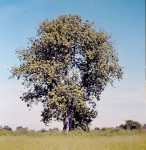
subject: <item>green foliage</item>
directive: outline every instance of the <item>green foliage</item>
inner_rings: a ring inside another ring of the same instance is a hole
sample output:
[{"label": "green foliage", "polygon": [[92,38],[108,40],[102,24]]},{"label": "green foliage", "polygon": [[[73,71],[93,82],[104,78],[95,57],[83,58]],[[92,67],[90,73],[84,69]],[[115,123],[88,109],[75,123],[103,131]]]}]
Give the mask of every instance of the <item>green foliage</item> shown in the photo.
[{"label": "green foliage", "polygon": [[21,126],[19,126],[16,128],[16,132],[23,134],[24,132],[24,134],[28,132],[28,128],[25,128]]},{"label": "green foliage", "polygon": [[99,131],[101,129],[99,127],[95,127],[94,131]]},{"label": "green foliage", "polygon": [[49,131],[53,132],[57,132],[61,131],[57,128],[51,128],[53,129],[49,129]]},{"label": "green foliage", "polygon": [[6,125],[6,126],[3,127],[4,130],[12,131],[12,128]]},{"label": "green foliage", "polygon": [[108,34],[104,31],[100,30],[98,32],[93,28],[93,24],[88,21],[83,22],[80,16],[76,15],[64,15],[59,17],[55,20],[49,21],[47,20],[43,21],[38,30],[38,34],[36,38],[30,38],[30,46],[26,49],[20,49],[16,51],[21,62],[20,66],[11,68],[12,77],[23,78],[23,83],[28,89],[28,91],[24,93],[21,99],[26,102],[28,107],[31,107],[33,103],[42,102],[44,107],[42,114],[42,121],[47,124],[54,118],[59,121],[67,122],[67,119],[72,118],[72,127],[78,129],[88,130],[88,127],[93,119],[97,116],[97,112],[95,108],[96,103],[93,99],[99,100],[101,93],[109,82],[112,84],[115,79],[121,79],[123,74],[122,68],[118,64],[118,57],[113,45]]},{"label": "green foliage", "polygon": [[104,130],[94,130],[86,132],[82,130],[76,130],[69,132],[59,131],[58,128],[53,128],[55,129],[51,129],[47,131],[48,130],[43,129],[39,131],[29,131],[29,130],[26,132],[18,132],[17,130],[15,131],[3,130],[5,129],[0,130],[0,136],[5,136],[9,135],[14,136],[19,136],[21,135],[33,137],[41,137],[41,136],[43,137],[48,136],[46,137],[53,136],[77,136],[75,135],[80,136],[85,136],[85,137],[89,136],[93,137],[100,136],[119,136],[117,135],[124,136],[141,135],[146,135],[146,130],[142,129],[134,130],[125,130],[118,128],[107,128]]},{"label": "green foliage", "polygon": [[123,129],[127,129],[131,130],[134,129],[138,129],[142,128],[142,125],[137,121],[129,120],[124,121],[126,122],[126,123],[119,126],[119,127]]},{"label": "green foliage", "polygon": [[47,130],[45,129],[41,129],[40,132],[47,132]]}]

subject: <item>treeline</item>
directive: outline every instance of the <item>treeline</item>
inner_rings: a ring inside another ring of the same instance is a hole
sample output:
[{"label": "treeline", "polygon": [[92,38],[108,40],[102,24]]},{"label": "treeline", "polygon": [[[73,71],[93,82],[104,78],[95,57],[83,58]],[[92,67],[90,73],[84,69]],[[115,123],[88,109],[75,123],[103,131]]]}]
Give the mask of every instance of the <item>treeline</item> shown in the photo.
[{"label": "treeline", "polygon": [[[59,128],[50,128],[49,130],[43,129],[37,131],[35,130],[30,130],[28,129],[30,128],[26,127],[19,126],[15,128],[17,129],[13,132],[25,132],[23,133],[28,132],[45,132],[52,131],[50,132],[56,131],[60,131]],[[12,128],[7,125],[3,126],[0,126],[0,131],[4,130],[7,131],[13,131]]]},{"label": "treeline", "polygon": [[[121,125],[116,127],[116,129],[132,130],[142,129],[146,129],[146,124],[143,125],[141,124],[137,121],[130,120],[126,120],[125,123],[126,124],[121,124]],[[95,130],[102,130],[113,129],[115,128],[110,128],[104,127],[100,129],[99,127],[95,127],[94,131]]]},{"label": "treeline", "polygon": [[[132,130],[145,129],[146,131],[146,124],[143,125],[141,124],[137,121],[130,120],[126,120],[125,123],[126,124],[121,124],[120,126],[114,127],[109,127],[111,128],[105,127],[101,128],[97,127],[96,126],[94,130],[89,130],[92,131],[113,131],[115,132],[121,130],[119,129],[128,130]],[[18,126],[15,131],[11,130],[13,129],[7,125],[3,126],[0,126],[0,131],[11,131],[20,133],[35,132],[58,132],[60,131],[59,128],[50,128],[49,130],[45,129],[37,130],[39,131],[34,130],[30,130],[26,127]]]}]

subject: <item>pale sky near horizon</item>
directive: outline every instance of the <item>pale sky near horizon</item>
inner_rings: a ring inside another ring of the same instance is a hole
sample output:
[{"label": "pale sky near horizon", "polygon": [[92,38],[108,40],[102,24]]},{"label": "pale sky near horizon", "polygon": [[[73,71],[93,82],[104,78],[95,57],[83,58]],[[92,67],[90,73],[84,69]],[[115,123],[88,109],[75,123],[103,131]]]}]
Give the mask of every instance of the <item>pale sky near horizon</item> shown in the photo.
[{"label": "pale sky near horizon", "polygon": [[[126,120],[130,119],[138,121],[143,124],[146,123],[146,116],[145,87],[144,71],[145,73],[145,5],[145,0],[20,0],[0,0],[0,53],[0,126],[8,125],[14,129],[18,126],[28,127],[30,129],[41,129],[46,127],[40,120],[41,120],[40,114],[42,109],[41,105],[33,106],[30,112],[24,101],[23,103],[19,97],[21,96],[24,90],[21,81],[17,81],[16,79],[8,79],[10,75],[9,69],[15,65],[20,65],[14,51],[20,47],[27,47],[28,38],[36,36],[36,32],[41,22],[48,17],[49,20],[56,19],[59,15],[68,14],[78,14],[85,20],[93,21],[97,29],[100,28],[104,28],[112,37],[115,42],[115,48],[119,55],[120,65],[124,67],[124,74],[123,78],[120,82],[116,81],[113,87],[109,85],[101,95],[101,100],[97,102],[98,118],[93,121],[91,128],[98,127],[114,127],[124,123]],[[51,124],[51,126],[46,128],[57,127],[62,128],[62,123],[55,123],[57,122]]]}]

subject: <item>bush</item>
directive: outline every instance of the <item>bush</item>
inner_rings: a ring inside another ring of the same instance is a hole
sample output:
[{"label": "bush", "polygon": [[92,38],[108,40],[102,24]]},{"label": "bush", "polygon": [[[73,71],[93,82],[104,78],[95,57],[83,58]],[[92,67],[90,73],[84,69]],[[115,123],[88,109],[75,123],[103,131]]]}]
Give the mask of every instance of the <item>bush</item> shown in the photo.
[{"label": "bush", "polygon": [[12,131],[12,128],[8,126],[4,126],[3,129],[5,130]]}]

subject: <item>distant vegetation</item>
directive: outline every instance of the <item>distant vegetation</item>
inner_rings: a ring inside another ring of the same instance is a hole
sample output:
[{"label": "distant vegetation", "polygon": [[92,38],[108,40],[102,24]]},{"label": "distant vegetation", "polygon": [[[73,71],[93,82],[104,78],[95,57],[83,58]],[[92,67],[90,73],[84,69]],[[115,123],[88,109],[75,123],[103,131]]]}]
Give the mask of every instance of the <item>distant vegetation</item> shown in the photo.
[{"label": "distant vegetation", "polygon": [[[130,120],[126,120],[125,123],[126,124],[121,124],[121,125],[114,128],[114,127],[105,127],[101,128],[97,127],[94,128],[96,129],[87,131],[85,132],[101,131],[100,133],[102,133],[102,131],[111,132],[117,133],[119,132],[123,132],[125,133],[124,129],[125,130],[136,130],[141,131],[146,130],[146,124],[143,125],[143,126],[137,121]],[[21,134],[25,133],[23,134],[28,133],[26,134],[31,133],[37,133],[52,132],[59,132],[61,131],[57,128],[50,128],[49,130],[43,129],[37,131],[33,130],[30,130],[26,127],[18,126],[15,131],[12,131],[12,128],[7,125],[3,126],[4,127],[0,126],[0,135],[4,135],[1,133],[15,133],[19,134],[20,132]],[[81,133],[85,130],[79,129],[81,130],[74,130],[77,132]]]},{"label": "distant vegetation", "polygon": [[[126,120],[126,123],[119,126],[120,128],[125,129],[130,129],[130,130],[134,129],[138,129],[142,128],[142,126],[139,122],[131,120]],[[143,127],[144,127],[144,126],[143,125]]]}]

